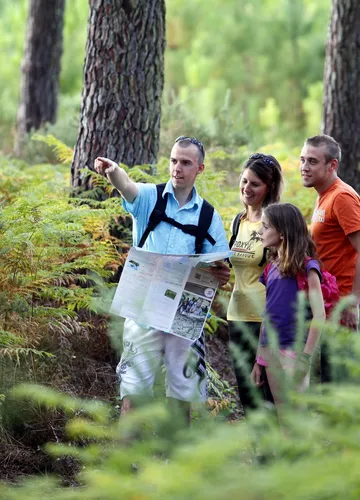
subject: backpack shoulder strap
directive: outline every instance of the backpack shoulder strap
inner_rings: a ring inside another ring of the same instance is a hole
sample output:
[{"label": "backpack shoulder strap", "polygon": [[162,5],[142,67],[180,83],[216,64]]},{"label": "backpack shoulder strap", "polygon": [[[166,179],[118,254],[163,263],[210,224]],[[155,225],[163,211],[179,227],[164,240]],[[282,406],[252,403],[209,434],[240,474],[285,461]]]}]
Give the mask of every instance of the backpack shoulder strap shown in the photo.
[{"label": "backpack shoulder strap", "polygon": [[308,290],[308,283],[306,273],[306,271],[304,272],[299,271],[296,275],[296,278],[298,290],[303,290],[307,292]]},{"label": "backpack shoulder strap", "polygon": [[263,273],[265,285],[266,285],[267,279],[271,266],[271,262],[269,262],[265,267]]},{"label": "backpack shoulder strap", "polygon": [[164,198],[162,195],[166,185],[165,183],[161,184],[156,185],[157,194],[157,198],[156,203],[152,212],[149,218],[148,224],[142,236],[138,245],[139,248],[142,248],[150,232],[153,231],[160,222],[165,214],[167,202],[167,197],[165,194]]},{"label": "backpack shoulder strap", "polygon": [[208,232],[209,228],[211,224],[214,212],[214,208],[207,200],[203,199],[203,203],[201,209],[198,222],[198,230],[197,234],[195,238],[195,253],[199,255],[202,251],[203,241],[207,238],[213,246],[216,242],[212,236]]},{"label": "backpack shoulder strap", "polygon": [[236,216],[233,222],[232,229],[232,233],[231,237],[229,241],[229,247],[231,251],[231,249],[236,239],[236,238],[239,228],[241,220],[244,216],[246,212],[244,211],[240,211]]}]

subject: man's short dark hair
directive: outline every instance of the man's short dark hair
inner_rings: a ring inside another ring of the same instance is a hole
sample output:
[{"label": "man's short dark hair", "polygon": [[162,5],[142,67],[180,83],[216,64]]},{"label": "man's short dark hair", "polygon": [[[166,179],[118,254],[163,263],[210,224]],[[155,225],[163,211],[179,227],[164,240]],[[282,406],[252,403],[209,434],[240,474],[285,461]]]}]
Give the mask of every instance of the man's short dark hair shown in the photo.
[{"label": "man's short dark hair", "polygon": [[325,159],[327,163],[334,159],[338,160],[339,165],[340,164],[341,158],[341,149],[338,143],[335,139],[330,136],[324,134],[320,134],[306,139],[305,145],[309,145],[314,147],[318,147],[325,146]]},{"label": "man's short dark hair", "polygon": [[182,147],[187,147],[191,145],[195,145],[197,147],[198,151],[198,157],[199,165],[203,164],[204,163],[205,155],[205,150],[203,145],[202,142],[195,138],[187,136],[180,136],[175,140],[175,144],[179,144]]}]

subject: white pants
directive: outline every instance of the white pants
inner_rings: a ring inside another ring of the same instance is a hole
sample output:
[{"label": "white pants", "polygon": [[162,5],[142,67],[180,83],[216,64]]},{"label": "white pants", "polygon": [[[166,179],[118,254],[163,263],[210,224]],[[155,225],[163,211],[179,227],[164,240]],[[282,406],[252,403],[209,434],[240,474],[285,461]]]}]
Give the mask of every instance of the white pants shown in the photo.
[{"label": "white pants", "polygon": [[123,343],[124,349],[119,363],[117,367],[116,372],[120,380],[120,392],[121,398],[133,395],[151,395],[156,373],[163,359],[166,369],[166,396],[184,401],[203,401],[207,400],[206,377],[202,376],[197,368],[201,357],[192,347],[192,341],[154,329],[142,327],[130,319],[126,319],[124,324]]}]

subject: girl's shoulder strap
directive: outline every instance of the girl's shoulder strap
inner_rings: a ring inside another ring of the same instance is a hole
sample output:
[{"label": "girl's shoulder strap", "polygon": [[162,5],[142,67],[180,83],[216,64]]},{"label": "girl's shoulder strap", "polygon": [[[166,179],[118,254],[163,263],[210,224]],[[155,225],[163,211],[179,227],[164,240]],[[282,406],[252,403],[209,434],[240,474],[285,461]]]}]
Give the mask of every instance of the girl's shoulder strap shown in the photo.
[{"label": "girl's shoulder strap", "polygon": [[263,276],[265,284],[266,284],[267,278],[272,264],[270,261],[265,267],[263,272]]}]

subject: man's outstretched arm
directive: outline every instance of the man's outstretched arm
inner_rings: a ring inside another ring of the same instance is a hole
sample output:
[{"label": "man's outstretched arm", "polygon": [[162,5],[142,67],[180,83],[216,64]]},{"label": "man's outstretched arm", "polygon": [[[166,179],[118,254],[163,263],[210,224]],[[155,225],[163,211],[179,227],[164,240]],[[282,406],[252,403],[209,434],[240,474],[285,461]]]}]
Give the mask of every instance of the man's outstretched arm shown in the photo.
[{"label": "man's outstretched arm", "polygon": [[113,161],[104,157],[97,157],[94,163],[94,167],[95,171],[101,175],[106,176],[127,202],[132,203],[138,195],[138,189],[136,183],[133,182],[123,168],[120,167]]}]

